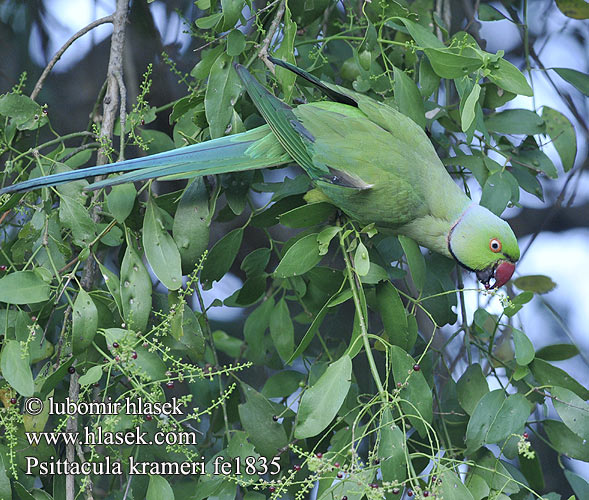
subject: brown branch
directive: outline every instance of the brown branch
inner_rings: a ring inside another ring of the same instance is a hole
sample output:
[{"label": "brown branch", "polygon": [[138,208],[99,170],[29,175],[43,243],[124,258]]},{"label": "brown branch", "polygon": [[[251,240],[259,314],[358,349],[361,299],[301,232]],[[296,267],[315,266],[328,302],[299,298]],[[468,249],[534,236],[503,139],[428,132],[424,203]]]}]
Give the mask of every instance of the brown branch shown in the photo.
[{"label": "brown branch", "polygon": [[286,0],[282,0],[277,10],[274,18],[266,35],[266,36],[262,42],[258,55],[273,74],[275,73],[274,64],[268,59],[269,55],[269,47],[272,40],[277,30],[279,24],[284,14],[286,7]]},{"label": "brown branch", "polygon": [[[125,41],[125,30],[129,4],[128,0],[117,0],[115,12],[110,16],[113,26],[109,61],[107,73],[107,79],[108,83],[103,103],[103,120],[100,134],[102,144],[111,144],[119,106],[119,96],[126,98],[126,90],[123,83],[122,72]],[[97,263],[91,255],[86,262],[81,280],[81,286],[87,290],[91,289],[96,273]],[[66,475],[66,500],[72,500],[76,499],[75,484],[75,477],[71,475]],[[69,397],[71,401],[77,401],[79,394],[78,376],[75,372],[70,379]],[[94,222],[98,222],[99,218],[98,206],[94,204],[101,192],[97,192],[94,196],[91,203],[91,217]],[[75,445],[69,443],[66,447],[66,456],[68,461],[75,461]],[[97,164],[102,165],[108,162],[104,146],[98,150]],[[73,417],[68,420],[68,430],[76,433],[78,424],[77,417]],[[87,495],[91,499],[92,483],[87,484]],[[124,125],[124,103],[121,103],[121,111],[122,125]],[[121,135],[121,142],[123,142],[124,129]]]},{"label": "brown branch", "polygon": [[52,58],[44,70],[36,84],[30,96],[32,100],[35,100],[41,89],[45,80],[52,69],[69,47],[78,39],[96,27],[103,24],[113,22],[113,15],[110,15],[94,21],[80,30],[71,37],[65,43]]}]

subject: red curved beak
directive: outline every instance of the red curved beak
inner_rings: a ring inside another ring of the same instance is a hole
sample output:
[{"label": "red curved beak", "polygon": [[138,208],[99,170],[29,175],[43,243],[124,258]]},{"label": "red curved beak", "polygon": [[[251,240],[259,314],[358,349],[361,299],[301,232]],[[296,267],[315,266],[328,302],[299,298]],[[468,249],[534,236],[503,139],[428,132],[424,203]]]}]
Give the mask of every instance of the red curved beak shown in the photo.
[{"label": "red curved beak", "polygon": [[496,267],[494,275],[495,279],[495,283],[489,288],[498,288],[502,286],[508,282],[512,276],[515,270],[515,264],[511,262],[507,261],[503,261]]}]

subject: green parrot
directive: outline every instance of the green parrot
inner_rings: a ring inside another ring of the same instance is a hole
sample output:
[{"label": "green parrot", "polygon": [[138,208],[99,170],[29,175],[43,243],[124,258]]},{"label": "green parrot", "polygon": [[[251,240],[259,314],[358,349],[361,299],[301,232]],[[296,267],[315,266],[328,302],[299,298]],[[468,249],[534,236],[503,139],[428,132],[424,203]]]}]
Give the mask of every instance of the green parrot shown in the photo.
[{"label": "green parrot", "polygon": [[242,65],[234,66],[253,102],[267,124],[248,131],[145,157],[32,179],[1,189],[0,194],[34,189],[94,176],[125,172],[121,175],[91,184],[89,190],[117,184],[154,178],[175,179],[257,169],[295,162],[304,170],[324,197],[350,217],[364,224],[374,223],[411,238],[421,245],[455,260],[464,268],[475,273],[487,289],[503,286],[511,277],[520,254],[516,238],[509,225],[487,209],[472,202],[452,179],[442,164],[425,132],[411,119],[381,102],[339,86],[322,82],[312,75],[286,62],[272,59],[274,63],[289,69],[320,89],[330,100],[290,107],[265,89]]}]

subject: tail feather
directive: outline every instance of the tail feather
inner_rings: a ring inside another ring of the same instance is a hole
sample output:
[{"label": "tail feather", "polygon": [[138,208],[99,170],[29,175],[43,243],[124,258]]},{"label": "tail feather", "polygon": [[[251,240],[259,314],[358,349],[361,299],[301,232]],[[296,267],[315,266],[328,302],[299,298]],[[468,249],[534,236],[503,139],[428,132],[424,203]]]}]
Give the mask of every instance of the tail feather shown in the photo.
[{"label": "tail feather", "polygon": [[32,179],[0,189],[0,194],[27,191],[43,187],[52,186],[90,177],[107,175],[113,173],[128,172],[120,176],[107,179],[90,185],[87,189],[96,189],[120,183],[161,177],[184,178],[196,175],[208,175],[261,168],[286,163],[291,159],[283,149],[273,144],[263,147],[273,135],[268,126],[265,125],[249,131],[148,156],[105,165],[70,171]]}]

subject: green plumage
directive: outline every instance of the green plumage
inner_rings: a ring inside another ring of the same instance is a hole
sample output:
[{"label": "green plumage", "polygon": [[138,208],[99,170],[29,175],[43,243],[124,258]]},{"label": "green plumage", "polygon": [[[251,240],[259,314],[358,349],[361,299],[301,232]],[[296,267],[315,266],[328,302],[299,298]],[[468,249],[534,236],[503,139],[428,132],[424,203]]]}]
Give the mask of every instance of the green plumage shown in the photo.
[{"label": "green plumage", "polygon": [[[269,92],[242,66],[235,67],[252,100],[267,124],[249,131],[142,158],[33,179],[2,189],[0,193],[28,190],[98,175],[125,172],[119,176],[106,179],[91,185],[90,190],[125,182],[138,181],[153,178],[171,179],[255,169],[278,165],[294,161],[301,166],[324,196],[351,217],[367,224],[372,222],[410,237],[422,245],[456,260],[470,270],[485,271],[483,282],[488,285],[489,276],[503,262],[512,264],[520,257],[517,242],[508,224],[484,208],[474,205],[449,176],[424,131],[409,118],[389,106],[347,89],[319,81],[313,76],[283,61],[274,60],[318,87],[332,100],[306,104],[291,108]],[[500,241],[501,251],[496,251],[490,247],[492,239]]]}]

